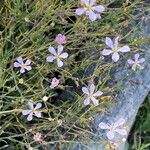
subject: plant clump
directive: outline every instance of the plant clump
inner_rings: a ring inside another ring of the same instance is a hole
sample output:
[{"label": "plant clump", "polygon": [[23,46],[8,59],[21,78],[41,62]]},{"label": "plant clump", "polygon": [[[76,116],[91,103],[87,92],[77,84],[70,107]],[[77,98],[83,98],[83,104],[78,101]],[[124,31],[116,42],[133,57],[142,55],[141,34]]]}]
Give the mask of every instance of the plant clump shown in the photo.
[{"label": "plant clump", "polygon": [[[125,33],[132,19],[132,13],[138,7],[139,3],[135,0],[131,2],[122,0],[116,5],[117,1],[101,0],[82,0],[78,1],[74,0],[46,0],[42,1],[22,0],[12,1],[6,0],[0,2],[1,19],[0,26],[1,47],[0,50],[0,75],[1,79],[0,84],[0,121],[0,148],[9,149],[48,149],[49,145],[53,145],[60,149],[63,144],[84,143],[83,138],[90,142],[91,138],[94,134],[92,127],[93,121],[93,114],[96,112],[101,112],[105,111],[104,104],[109,107],[109,103],[113,103],[115,89],[107,83],[111,80],[110,70],[121,62],[124,66],[127,59],[129,64],[128,68],[136,71],[135,67],[144,62],[144,58],[138,59],[140,54],[135,54],[135,60],[129,60],[129,55],[137,51],[138,41],[130,36],[131,32]],[[109,140],[114,139],[114,131],[122,135],[126,135],[125,129],[116,129],[111,126],[105,125],[101,123],[99,128],[113,130],[106,134]],[[121,120],[120,124],[114,127],[122,125],[125,121]],[[144,68],[144,63],[143,66],[138,68]],[[109,55],[113,55],[111,59]]]}]

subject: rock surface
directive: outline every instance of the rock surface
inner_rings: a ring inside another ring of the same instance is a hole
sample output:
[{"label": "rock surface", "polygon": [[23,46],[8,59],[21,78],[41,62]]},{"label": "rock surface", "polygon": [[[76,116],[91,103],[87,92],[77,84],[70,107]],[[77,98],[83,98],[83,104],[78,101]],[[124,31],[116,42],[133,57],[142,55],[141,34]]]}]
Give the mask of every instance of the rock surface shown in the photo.
[{"label": "rock surface", "polygon": [[[135,72],[129,73],[129,70],[123,70],[123,68],[119,68],[116,72],[115,78],[120,78],[120,79],[127,75],[126,79],[123,82],[123,87],[124,87],[123,91],[119,94],[117,98],[117,102],[113,107],[107,114],[95,114],[94,127],[96,136],[93,139],[93,144],[85,145],[89,148],[86,148],[85,146],[78,144],[73,146],[72,150],[89,150],[87,149],[96,150],[103,150],[105,149],[103,144],[98,144],[94,143],[94,142],[99,141],[100,141],[102,134],[102,130],[99,129],[98,126],[100,122],[112,123],[117,121],[118,119],[123,117],[126,121],[126,125],[128,126],[128,132],[129,132],[135,119],[137,113],[139,108],[150,90],[150,41],[149,43],[142,46],[143,49],[144,47],[145,53],[144,51],[146,61],[145,64],[145,68],[139,72]],[[148,17],[145,17],[140,25],[141,31],[139,35],[137,36],[143,37],[150,38],[150,16],[146,16]],[[118,150],[124,150],[125,148],[125,143],[123,142],[118,144]],[[105,135],[103,138],[106,139]]]}]

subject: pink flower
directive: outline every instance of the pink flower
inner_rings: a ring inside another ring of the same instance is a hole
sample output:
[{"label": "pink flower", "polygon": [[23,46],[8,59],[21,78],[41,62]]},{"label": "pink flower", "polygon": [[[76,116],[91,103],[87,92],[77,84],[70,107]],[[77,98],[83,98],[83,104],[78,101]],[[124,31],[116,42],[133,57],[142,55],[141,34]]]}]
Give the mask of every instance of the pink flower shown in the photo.
[{"label": "pink flower", "polygon": [[59,45],[58,48],[57,52],[53,47],[49,46],[48,48],[49,52],[53,55],[48,56],[47,59],[48,62],[53,62],[56,58],[57,64],[58,67],[62,67],[63,65],[63,61],[62,63],[61,59],[64,59],[68,57],[68,53],[64,52],[65,53],[61,53],[63,52],[63,46],[61,45]]},{"label": "pink flower", "polygon": [[33,119],[33,115],[39,118],[41,117],[41,112],[40,112],[36,110],[42,107],[42,104],[41,103],[37,103],[34,109],[34,105],[32,101],[29,101],[28,104],[30,109],[24,110],[22,112],[23,115],[28,115],[27,120],[30,121]]},{"label": "pink flower", "polygon": [[96,17],[97,19],[101,19],[101,15],[98,13],[96,13]]},{"label": "pink flower", "polygon": [[138,69],[143,69],[144,67],[139,64],[141,64],[145,62],[145,59],[144,58],[140,58],[139,60],[140,55],[138,53],[134,55],[134,59],[133,60],[131,59],[128,60],[128,64],[132,66],[132,70],[136,71],[134,70]]},{"label": "pink flower", "polygon": [[127,131],[124,129],[120,128],[120,126],[122,126],[125,122],[126,121],[122,118],[119,119],[119,120],[111,125],[109,125],[103,122],[100,123],[99,126],[102,130],[103,129],[109,130],[106,135],[109,140],[110,140],[114,139],[115,135],[115,133],[117,133],[121,135],[127,135]]},{"label": "pink flower", "polygon": [[124,46],[120,48],[118,46],[118,41],[119,37],[115,38],[114,42],[108,37],[106,37],[105,41],[106,45],[111,49],[105,49],[102,51],[102,55],[107,56],[111,54],[112,54],[112,59],[115,63],[116,62],[118,61],[120,56],[119,57],[119,52],[126,53],[124,52],[129,52],[130,50],[129,46]]},{"label": "pink flower", "polygon": [[50,87],[50,88],[54,89],[53,88],[57,87],[59,83],[59,78],[58,80],[55,76],[52,80]]},{"label": "pink flower", "polygon": [[60,45],[65,44],[66,43],[66,39],[65,35],[59,34],[58,34],[55,39],[55,42]]},{"label": "pink flower", "polygon": [[32,69],[30,65],[31,65],[31,61],[30,60],[26,60],[24,64],[24,61],[22,57],[18,57],[16,60],[18,61],[16,62],[14,62],[14,67],[18,68],[18,67],[22,68],[20,69],[20,73],[24,73],[26,69],[27,71],[28,69],[28,71]]},{"label": "pink flower", "polygon": [[95,88],[94,84],[91,84],[90,88],[89,89],[86,87],[82,87],[82,90],[85,95],[86,95],[86,99],[84,100],[84,104],[85,106],[90,104],[91,100],[94,105],[98,105],[99,104],[99,100],[98,100],[94,97],[96,97],[100,96],[104,93],[100,91],[95,92]]},{"label": "pink flower", "polygon": [[96,2],[96,0],[81,0],[79,1],[85,5],[83,8],[80,8],[76,9],[75,13],[80,16],[84,14],[84,13],[90,17],[88,18],[92,21],[95,21],[97,18],[97,14],[95,12],[101,13],[102,12],[105,10],[105,7],[101,5],[95,6]]},{"label": "pink flower", "polygon": [[42,137],[41,133],[37,132],[33,137],[34,141],[38,142],[42,142],[43,140],[42,141]]}]

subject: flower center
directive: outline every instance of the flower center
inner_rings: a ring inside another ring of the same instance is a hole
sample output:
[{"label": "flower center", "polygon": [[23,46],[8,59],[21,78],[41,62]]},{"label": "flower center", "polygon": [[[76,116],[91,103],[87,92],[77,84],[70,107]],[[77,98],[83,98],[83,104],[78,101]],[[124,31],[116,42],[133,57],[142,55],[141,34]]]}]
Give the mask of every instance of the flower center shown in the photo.
[{"label": "flower center", "polygon": [[64,41],[63,38],[64,37],[60,37],[59,41],[62,43]]},{"label": "flower center", "polygon": [[27,66],[25,64],[21,64],[21,67],[24,68]]},{"label": "flower center", "polygon": [[34,109],[32,109],[32,113],[35,113],[36,110]]},{"label": "flower center", "polygon": [[56,59],[60,58],[60,56],[61,55],[57,54],[55,56]]},{"label": "flower center", "polygon": [[116,48],[112,48],[112,51],[115,52],[118,50]]},{"label": "flower center", "polygon": [[139,61],[137,61],[133,62],[137,65],[139,65]]},{"label": "flower center", "polygon": [[92,98],[93,97],[93,93],[89,93],[89,98]]},{"label": "flower center", "polygon": [[115,130],[115,126],[113,124],[110,130],[113,131]]},{"label": "flower center", "polygon": [[141,66],[138,61],[135,61],[134,64],[137,66],[135,67],[140,69]]},{"label": "flower center", "polygon": [[92,10],[92,6],[90,5],[88,5],[87,8],[88,10]]}]

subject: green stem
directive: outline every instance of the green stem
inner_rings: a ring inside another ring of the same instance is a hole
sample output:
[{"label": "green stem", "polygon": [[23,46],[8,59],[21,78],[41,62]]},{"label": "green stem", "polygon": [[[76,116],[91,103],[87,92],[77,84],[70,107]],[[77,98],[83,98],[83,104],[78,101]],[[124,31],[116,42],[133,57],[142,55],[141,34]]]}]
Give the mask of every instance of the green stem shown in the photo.
[{"label": "green stem", "polygon": [[15,109],[11,110],[5,111],[0,111],[0,115],[3,114],[11,113],[16,112],[21,112],[23,110],[21,109]]}]

